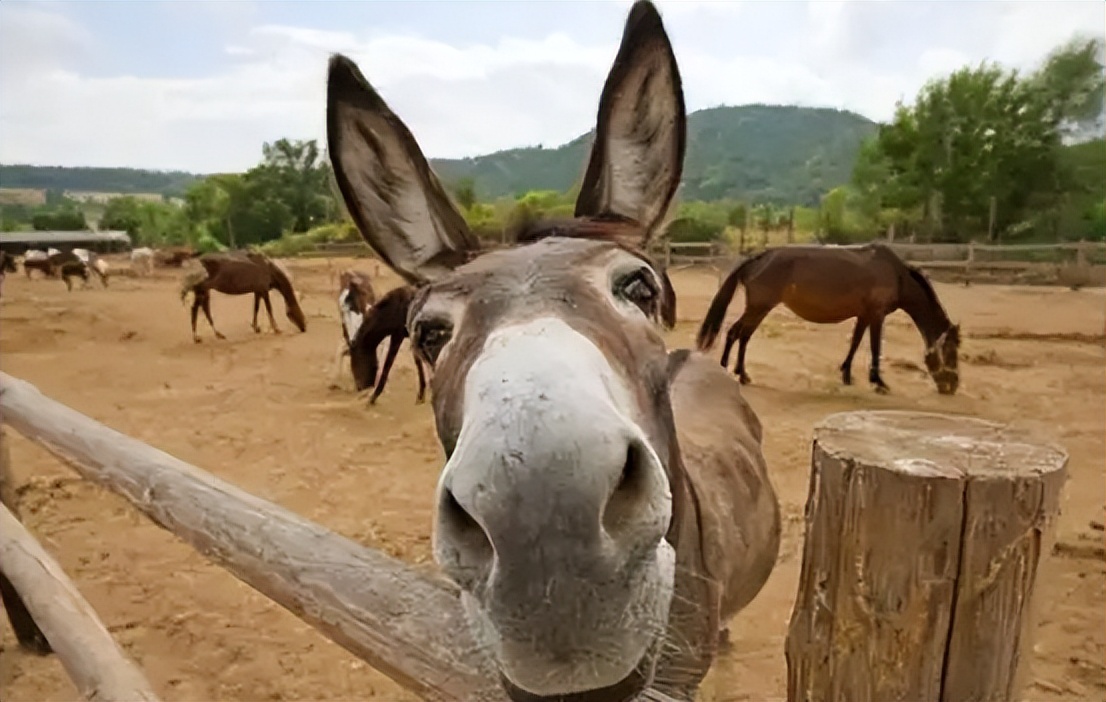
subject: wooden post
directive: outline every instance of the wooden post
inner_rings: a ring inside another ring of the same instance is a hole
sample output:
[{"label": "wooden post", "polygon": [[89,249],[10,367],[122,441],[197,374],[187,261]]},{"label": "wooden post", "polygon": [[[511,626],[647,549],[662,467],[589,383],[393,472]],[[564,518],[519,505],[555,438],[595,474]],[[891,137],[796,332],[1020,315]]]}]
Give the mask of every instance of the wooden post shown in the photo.
[{"label": "wooden post", "polygon": [[847,700],[851,702],[1013,700],[1019,695],[1032,632],[1032,606],[1039,562],[1050,553],[1068,457],[1062,449],[1031,441],[1009,427],[972,418],[915,412],[876,411],[833,414],[816,427],[809,492],[805,515],[805,543],[799,587],[786,644],[789,702]]},{"label": "wooden post", "polygon": [[20,595],[34,619],[45,635],[73,683],[84,698],[98,702],[119,702],[154,701],[158,699],[144,676],[114,641],[93,610],[55,561],[24,528],[7,507],[0,505],[0,568]]}]

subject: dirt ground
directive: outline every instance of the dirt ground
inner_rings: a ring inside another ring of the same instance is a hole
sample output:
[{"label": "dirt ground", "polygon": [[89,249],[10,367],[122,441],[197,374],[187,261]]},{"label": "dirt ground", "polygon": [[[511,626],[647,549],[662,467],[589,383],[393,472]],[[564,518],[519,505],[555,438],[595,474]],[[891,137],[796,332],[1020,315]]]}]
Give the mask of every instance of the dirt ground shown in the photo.
[{"label": "dirt ground", "polygon": [[[214,315],[227,340],[216,342],[203,324],[204,344],[191,343],[186,309],[178,299],[179,272],[158,272],[152,279],[114,278],[110,287],[67,292],[60,281],[7,277],[0,309],[0,367],[77,410],[352,538],[411,562],[428,562],[433,491],[442,459],[428,405],[415,406],[415,375],[409,353],[401,353],[386,393],[374,409],[355,398],[347,369],[340,389],[330,389],[328,377],[340,331],[333,292],[338,268],[353,263],[373,271],[372,261],[290,260],[309,320],[307,334],[293,333],[276,301],[283,336],[251,333],[249,297],[214,296]],[[778,566],[759,598],[731,624],[732,650],[719,660],[703,687],[704,701],[776,700],[785,698],[784,639],[797,583],[812,426],[829,413],[868,408],[905,408],[969,414],[1013,423],[1061,442],[1072,456],[1059,539],[1074,547],[1043,562],[1040,615],[1026,700],[1082,700],[1106,696],[1106,564],[1101,555],[1102,534],[1088,525],[1104,518],[1106,299],[1102,290],[937,285],[938,293],[964,332],[961,388],[955,397],[939,396],[921,367],[922,343],[903,312],[890,317],[885,328],[884,374],[893,394],[879,397],[863,383],[843,388],[837,371],[851,328],[804,323],[782,308],[772,313],[750,344],[748,397],[765,425],[765,452],[785,513],[785,535]],[[166,700],[412,700],[396,685],[140,516],[122,500],[84,482],[56,459],[8,430],[24,520],[69,575]],[[36,658],[18,650],[7,622],[0,624],[0,691],[7,702],[77,699],[77,694],[55,657]],[[670,347],[688,346],[718,282],[712,272],[682,271],[675,274],[681,322],[668,336]],[[857,357],[854,377],[863,381],[868,363],[867,343]],[[399,282],[384,271],[380,291]]]}]

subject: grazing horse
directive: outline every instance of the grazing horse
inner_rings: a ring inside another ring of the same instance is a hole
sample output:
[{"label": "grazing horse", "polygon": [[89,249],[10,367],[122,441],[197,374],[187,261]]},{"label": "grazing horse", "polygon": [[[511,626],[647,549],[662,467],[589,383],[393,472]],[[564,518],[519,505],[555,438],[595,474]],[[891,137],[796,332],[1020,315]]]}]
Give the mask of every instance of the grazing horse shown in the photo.
[{"label": "grazing horse", "polygon": [[143,276],[149,275],[152,271],[153,264],[155,253],[153,249],[146,247],[141,247],[132,250],[130,256],[131,269],[137,274]]},{"label": "grazing horse", "polygon": [[416,290],[406,321],[416,355],[432,368],[432,408],[446,460],[437,487],[433,537],[434,560],[459,587],[470,630],[512,700],[626,700],[649,685],[668,695],[690,696],[708,671],[727,621],[758,594],[775,565],[780,539],[779,507],[761,450],[761,424],[734,381],[710,358],[688,350],[667,351],[658,326],[674,319],[676,301],[665,275],[644,253],[666,217],[679,184],[686,146],[686,115],[678,66],[659,14],[650,2],[639,0],[630,10],[619,50],[601,95],[594,141],[572,219],[509,249],[484,252],[409,131],[348,57],[334,55],[328,68],[327,147],[345,204],[365,240],[380,258]]},{"label": "grazing horse", "polygon": [[269,294],[269,290],[277,290],[284,299],[287,318],[303,333],[306,329],[306,318],[301,308],[289,274],[285,268],[276,261],[262,254],[253,252],[227,252],[206,254],[198,258],[205,271],[188,275],[183,279],[180,294],[183,303],[190,292],[194,296],[191,311],[191,327],[194,342],[200,343],[201,339],[197,333],[197,314],[201,307],[216,337],[222,339],[227,338],[214,327],[210,309],[210,292],[214,290],[229,295],[254,294],[252,329],[259,334],[261,330],[257,320],[260,303],[264,302],[272,333],[281,333],[274,319]]},{"label": "grazing horse", "polygon": [[[358,392],[375,386],[369,404],[374,404],[384,389],[393,364],[403,341],[408,338],[407,317],[412,300],[417,292],[414,286],[402,286],[390,291],[368,310],[349,344],[351,370]],[[424,401],[426,385],[423,361],[416,352],[414,359],[418,377],[417,405]],[[390,340],[381,374],[377,380],[377,349],[385,339]]]},{"label": "grazing horse", "polygon": [[920,270],[903,262],[889,247],[878,243],[855,246],[805,246],[770,249],[739,263],[726,278],[715,295],[697,336],[698,349],[705,351],[713,345],[739,283],[746,288],[746,304],[742,316],[729,328],[720,364],[725,367],[735,340],[739,345],[734,372],[744,384],[751,381],[744,367],[747,343],[767,314],[781,302],[801,318],[814,323],[834,324],[856,317],[848,354],[840,368],[843,384],[851,384],[851,363],[866,330],[870,333],[871,357],[869,380],[878,392],[890,391],[880,376],[879,364],[884,317],[901,308],[911,317],[924,339],[926,367],[941,394],[955,394],[958,384],[959,325],[951,323],[931,284]]},{"label": "grazing horse", "polygon": [[362,271],[347,269],[340,274],[339,281],[338,305],[343,337],[336,352],[334,374],[335,383],[341,372],[341,359],[349,354],[352,340],[362,322],[364,316],[376,301],[376,294],[369,275]]}]

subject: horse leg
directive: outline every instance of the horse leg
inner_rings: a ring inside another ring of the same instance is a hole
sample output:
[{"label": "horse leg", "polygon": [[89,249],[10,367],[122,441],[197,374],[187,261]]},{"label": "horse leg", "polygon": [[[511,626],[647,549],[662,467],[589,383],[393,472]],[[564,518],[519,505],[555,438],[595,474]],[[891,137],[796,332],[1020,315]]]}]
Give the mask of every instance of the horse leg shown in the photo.
[{"label": "horse leg", "polygon": [[871,323],[869,335],[871,348],[871,364],[869,376],[869,380],[875,387],[876,392],[883,394],[889,393],[890,389],[884,382],[880,376],[879,367],[881,348],[882,327],[884,318],[881,316]]},{"label": "horse leg", "polygon": [[350,353],[349,346],[347,342],[343,339],[339,344],[334,357],[334,365],[331,371],[331,380],[330,387],[336,389],[341,387],[338,382],[342,373],[342,361],[344,357]]},{"label": "horse leg", "polygon": [[192,335],[194,343],[200,343],[202,341],[197,332],[197,320],[198,312],[202,304],[200,296],[194,293],[193,298],[193,302],[190,314]]},{"label": "horse leg", "polygon": [[732,338],[738,340],[738,352],[734,372],[738,376],[742,384],[748,384],[752,381],[745,368],[745,357],[748,343],[751,337],[772,308],[753,308],[747,307],[742,316],[727,333],[727,345],[732,346]]},{"label": "horse leg", "polygon": [[381,373],[375,389],[370,399],[370,405],[373,405],[385,387],[390,370],[398,353],[399,348],[403,341],[403,336],[399,335],[392,335],[389,342],[389,346]]},{"label": "horse leg", "polygon": [[202,302],[202,308],[206,318],[214,333],[218,339],[226,339],[225,335],[224,335],[215,328],[210,310],[210,296],[205,292]]},{"label": "horse leg", "polygon": [[852,385],[851,372],[851,365],[859,345],[868,326],[867,322],[858,316],[853,332],[848,353],[843,363],[840,368],[843,384],[848,385]]},{"label": "horse leg", "polygon": [[251,327],[255,333],[260,333],[260,327],[257,320],[260,307],[261,297],[255,292],[253,302],[253,314]]},{"label": "horse leg", "polygon": [[418,377],[418,391],[416,400],[416,404],[422,404],[425,400],[426,381],[422,363],[416,354],[413,355]]},{"label": "horse leg", "polygon": [[266,310],[270,323],[273,334],[280,334],[281,332],[276,323],[273,315],[270,298],[267,291],[261,294],[261,298],[265,305]]},{"label": "horse leg", "polygon": [[[44,655],[51,653],[52,649],[47,639],[29,613],[24,602],[8,578],[0,573],[0,597],[17,640],[21,647],[33,653]],[[10,471],[8,450],[6,443],[6,434],[0,428],[0,502],[19,520],[19,513],[13,476]]]}]

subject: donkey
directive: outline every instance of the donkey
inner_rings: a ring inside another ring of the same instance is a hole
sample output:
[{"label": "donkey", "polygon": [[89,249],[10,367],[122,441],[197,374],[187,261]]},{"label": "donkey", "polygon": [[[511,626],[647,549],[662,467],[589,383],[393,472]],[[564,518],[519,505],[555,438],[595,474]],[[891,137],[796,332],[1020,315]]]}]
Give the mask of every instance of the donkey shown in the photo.
[{"label": "donkey", "polygon": [[[414,286],[402,286],[388,292],[368,311],[349,344],[351,368],[356,388],[360,392],[376,385],[368,404],[373,405],[384,390],[393,364],[403,341],[408,338],[407,317],[411,303],[417,291]],[[423,361],[416,352],[414,358],[418,379],[417,404],[421,404],[425,399],[426,381]],[[377,380],[378,359],[377,354],[378,347],[386,339],[390,340],[383,367]]]},{"label": "donkey", "polygon": [[686,117],[679,68],[659,14],[651,3],[641,0],[629,12],[620,47],[600,97],[596,134],[572,220],[527,238],[527,244],[481,254],[479,244],[408,130],[349,58],[335,54],[328,65],[327,147],[345,204],[367,243],[388,266],[417,289],[406,318],[415,352],[431,369],[432,408],[446,460],[438,483],[433,535],[434,560],[459,587],[472,634],[512,700],[627,700],[649,685],[669,695],[692,695],[713,662],[725,622],[755,598],[775,565],[780,539],[780,512],[761,449],[761,425],[735,381],[710,358],[685,349],[668,353],[657,324],[674,322],[676,300],[665,274],[643,253],[670,210],[679,183],[686,145]]},{"label": "donkey", "polygon": [[959,325],[952,323],[927,278],[920,270],[904,262],[886,245],[875,243],[856,246],[806,246],[769,249],[736,265],[717,291],[697,336],[698,349],[705,352],[713,345],[739,283],[746,288],[746,302],[743,314],[728,330],[720,365],[727,366],[732,344],[739,342],[734,372],[743,384],[751,382],[745,367],[746,348],[751,337],[768,313],[782,302],[803,320],[831,325],[856,317],[849,349],[840,370],[844,384],[851,385],[851,363],[866,330],[870,333],[871,361],[869,380],[878,393],[890,392],[879,371],[884,317],[901,308],[914,322],[925,342],[924,362],[940,394],[954,394],[958,387]]},{"label": "donkey", "polygon": [[281,333],[273,316],[269,291],[275,289],[283,296],[288,319],[303,333],[306,329],[306,318],[299,304],[298,295],[293,287],[289,273],[281,264],[262,254],[251,252],[206,253],[199,260],[205,271],[187,275],[183,280],[180,292],[182,303],[192,294],[191,321],[192,336],[195,343],[201,342],[196,329],[198,312],[201,307],[216,337],[222,339],[227,338],[214,327],[210,309],[210,291],[214,290],[230,295],[254,294],[252,329],[259,334],[261,330],[257,320],[260,303],[264,302],[273,334]]}]

